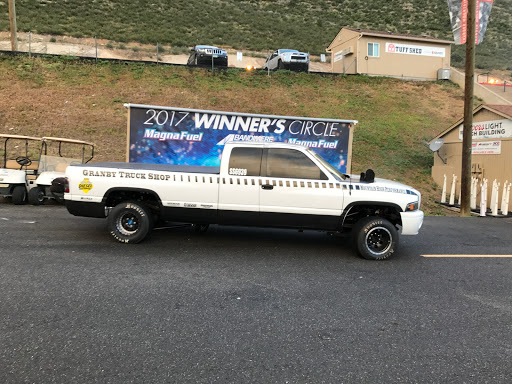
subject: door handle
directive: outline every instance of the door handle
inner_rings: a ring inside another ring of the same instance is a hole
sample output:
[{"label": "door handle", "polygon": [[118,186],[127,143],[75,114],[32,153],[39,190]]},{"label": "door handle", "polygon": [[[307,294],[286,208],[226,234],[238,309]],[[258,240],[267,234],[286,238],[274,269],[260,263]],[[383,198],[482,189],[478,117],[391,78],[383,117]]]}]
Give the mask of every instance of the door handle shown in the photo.
[{"label": "door handle", "polygon": [[268,190],[272,190],[273,189],[273,185],[271,184],[263,184],[262,187],[262,189]]}]

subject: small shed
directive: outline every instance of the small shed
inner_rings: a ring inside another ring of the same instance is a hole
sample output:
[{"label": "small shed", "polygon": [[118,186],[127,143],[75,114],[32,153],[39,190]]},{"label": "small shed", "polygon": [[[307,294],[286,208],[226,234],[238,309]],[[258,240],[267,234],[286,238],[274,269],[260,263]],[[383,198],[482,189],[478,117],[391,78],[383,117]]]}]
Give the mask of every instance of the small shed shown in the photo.
[{"label": "small shed", "polygon": [[[512,182],[512,105],[480,104],[473,112],[472,151],[472,176],[481,180],[485,178],[489,180],[489,189],[495,179],[503,186],[505,181]],[[444,176],[446,174],[449,188],[453,175],[457,175],[457,185],[456,190],[460,192],[460,183],[462,163],[462,134],[464,119],[462,118],[431,140],[443,139],[444,143],[434,157],[434,164],[432,168],[432,177],[437,184],[442,186],[444,182]],[[487,195],[490,196],[490,188]]]},{"label": "small shed", "polygon": [[372,76],[381,76],[401,78],[409,80],[426,80],[449,79],[450,69],[451,41],[434,38],[425,35],[421,36],[344,27],[331,42],[326,51],[331,53],[331,67],[333,73],[356,74],[364,74]]}]

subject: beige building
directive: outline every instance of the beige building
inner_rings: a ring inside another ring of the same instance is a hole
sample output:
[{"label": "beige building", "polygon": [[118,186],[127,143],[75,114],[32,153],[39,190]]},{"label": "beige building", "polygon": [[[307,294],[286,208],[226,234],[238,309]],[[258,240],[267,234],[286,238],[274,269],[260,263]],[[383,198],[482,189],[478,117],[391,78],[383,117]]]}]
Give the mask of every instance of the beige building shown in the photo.
[{"label": "beige building", "polygon": [[[484,178],[488,179],[488,202],[490,198],[492,182],[496,179],[503,186],[505,181],[512,182],[512,105],[482,105],[473,110],[472,171],[472,176],[480,179]],[[460,182],[462,163],[462,136],[463,118],[454,124],[431,140],[443,139],[444,143],[434,157],[434,165],[432,169],[432,177],[438,185],[443,186],[445,174],[447,177],[448,194],[451,186],[453,174],[457,176],[456,192],[460,191]],[[502,189],[499,194],[501,200]]]},{"label": "beige building", "polygon": [[376,31],[344,27],[334,39],[326,50],[331,53],[331,67],[333,73],[358,74],[364,74],[372,76],[382,76],[402,78],[412,80],[438,80],[438,72],[441,78],[449,78],[451,47],[452,42],[425,36],[419,36]]}]

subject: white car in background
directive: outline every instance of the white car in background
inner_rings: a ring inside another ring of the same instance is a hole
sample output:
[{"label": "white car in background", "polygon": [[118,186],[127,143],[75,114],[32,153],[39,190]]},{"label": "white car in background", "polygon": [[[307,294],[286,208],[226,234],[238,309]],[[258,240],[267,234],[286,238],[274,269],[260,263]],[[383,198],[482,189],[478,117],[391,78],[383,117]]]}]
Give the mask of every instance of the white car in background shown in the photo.
[{"label": "white car in background", "polygon": [[301,52],[297,50],[289,49],[278,49],[271,54],[267,59],[265,63],[263,68],[267,70],[288,69],[290,70],[303,71],[307,72],[309,69],[309,64],[310,58],[308,53]]}]

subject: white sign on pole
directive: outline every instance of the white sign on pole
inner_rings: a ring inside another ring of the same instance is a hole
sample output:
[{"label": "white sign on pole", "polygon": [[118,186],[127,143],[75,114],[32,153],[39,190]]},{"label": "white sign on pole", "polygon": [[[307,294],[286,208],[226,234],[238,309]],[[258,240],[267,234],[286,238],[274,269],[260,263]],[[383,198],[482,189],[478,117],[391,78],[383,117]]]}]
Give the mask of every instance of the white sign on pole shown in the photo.
[{"label": "white sign on pole", "polygon": [[501,154],[501,141],[491,141],[487,142],[478,142],[472,143],[472,153],[473,155],[484,154]]},{"label": "white sign on pole", "polygon": [[386,43],[385,53],[392,53],[410,55],[416,55],[436,57],[445,57],[445,48],[435,47],[422,46],[406,44],[392,43]]},{"label": "white sign on pole", "polygon": [[[497,120],[481,122],[473,123],[472,126],[472,136],[473,140],[484,139],[488,139],[507,138],[512,137],[512,120],[505,119],[503,120]],[[463,124],[459,125],[459,140],[462,140]]]},{"label": "white sign on pole", "polygon": [[243,61],[243,56],[242,52],[237,52],[237,61]]}]

